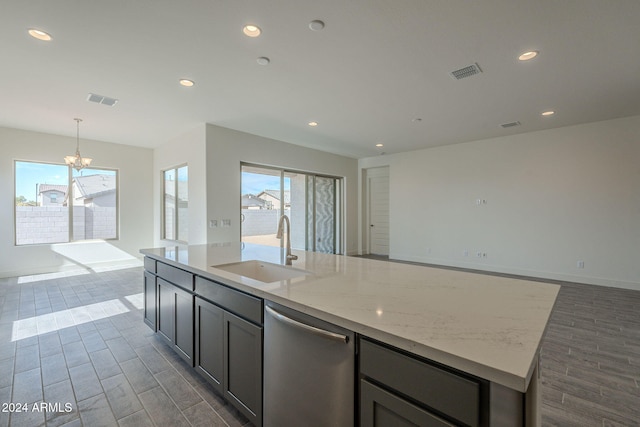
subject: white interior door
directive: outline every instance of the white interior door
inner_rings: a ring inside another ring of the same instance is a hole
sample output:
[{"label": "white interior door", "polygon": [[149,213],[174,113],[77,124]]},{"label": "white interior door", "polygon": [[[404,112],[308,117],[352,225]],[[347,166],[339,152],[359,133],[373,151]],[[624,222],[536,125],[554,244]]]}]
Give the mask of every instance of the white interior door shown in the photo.
[{"label": "white interior door", "polygon": [[368,231],[369,253],[377,255],[389,255],[389,177],[388,166],[381,168],[373,168],[367,170],[368,217]]}]

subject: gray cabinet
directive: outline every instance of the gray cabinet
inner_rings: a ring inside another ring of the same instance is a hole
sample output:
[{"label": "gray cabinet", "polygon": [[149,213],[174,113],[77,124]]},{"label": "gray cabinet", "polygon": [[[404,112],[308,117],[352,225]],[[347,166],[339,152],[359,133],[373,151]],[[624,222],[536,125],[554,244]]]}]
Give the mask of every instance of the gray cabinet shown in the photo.
[{"label": "gray cabinet", "polygon": [[361,422],[361,426],[390,427],[413,427],[417,426],[426,427],[451,427],[455,426],[424,409],[406,400],[399,396],[365,380],[361,380],[360,388]]},{"label": "gray cabinet", "polygon": [[171,344],[178,355],[193,366],[194,343],[193,326],[194,304],[194,297],[192,293],[188,292],[183,289],[168,282],[159,277],[157,280],[157,332]]},{"label": "gray cabinet", "polygon": [[167,340],[171,344],[174,342],[175,336],[174,324],[175,320],[175,303],[174,294],[176,287],[172,285],[164,280],[159,278],[157,281],[157,330],[158,334]]},{"label": "gray cabinet", "polygon": [[145,270],[144,272],[143,281],[144,307],[144,321],[152,330],[156,331],[156,299],[157,295],[156,290],[156,276],[150,272]]},{"label": "gray cabinet", "polygon": [[204,300],[196,296],[195,309],[195,369],[221,394],[223,393],[224,345],[224,310],[217,306]]},{"label": "gray cabinet", "polygon": [[224,364],[224,396],[246,416],[257,425],[261,425],[262,415],[262,328],[228,312],[224,312],[224,347],[225,351]]},{"label": "gray cabinet", "polygon": [[489,385],[487,381],[458,372],[383,344],[360,338],[360,402],[361,426],[400,426],[404,425],[435,426],[462,425],[474,427],[489,426],[489,408],[488,403]]},{"label": "gray cabinet", "polygon": [[144,292],[144,321],[173,347],[177,354],[188,362],[228,401],[259,427],[262,423],[262,320],[263,300],[180,269],[145,257]]},{"label": "gray cabinet", "polygon": [[196,290],[195,315],[195,367],[198,372],[235,407],[257,426],[262,425],[262,345],[263,339],[262,316],[262,300],[201,277],[196,277],[195,286]]}]

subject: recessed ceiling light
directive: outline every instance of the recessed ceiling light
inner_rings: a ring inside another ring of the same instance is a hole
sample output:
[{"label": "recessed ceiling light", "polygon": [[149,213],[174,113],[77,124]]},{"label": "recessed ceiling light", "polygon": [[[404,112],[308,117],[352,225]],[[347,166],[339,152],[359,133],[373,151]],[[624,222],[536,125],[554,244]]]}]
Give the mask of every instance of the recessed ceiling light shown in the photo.
[{"label": "recessed ceiling light", "polygon": [[320,20],[314,20],[309,23],[309,28],[313,31],[321,31],[325,26],[324,22]]},{"label": "recessed ceiling light", "polygon": [[267,65],[270,63],[270,59],[267,57],[260,57],[256,60],[259,65]]},{"label": "recessed ceiling light", "polygon": [[413,122],[418,123],[422,121],[422,118],[416,117],[417,118],[413,118],[412,121]]},{"label": "recessed ceiling light", "polygon": [[529,51],[521,54],[518,58],[521,61],[526,61],[530,60],[534,58],[538,55],[539,52],[537,51]]},{"label": "recessed ceiling light", "polygon": [[308,121],[308,125],[312,127],[314,127],[318,126],[318,123],[314,121],[310,121],[309,123]]},{"label": "recessed ceiling light", "polygon": [[189,87],[195,86],[194,85],[195,83],[191,80],[187,79],[183,79],[179,80],[179,82],[182,86]]},{"label": "recessed ceiling light", "polygon": [[260,36],[261,32],[260,28],[254,25],[248,24],[250,25],[245,25],[243,28],[243,33],[249,37],[256,37]]},{"label": "recessed ceiling light", "polygon": [[376,147],[381,148],[384,146],[382,143],[379,143],[375,145]]},{"label": "recessed ceiling light", "polygon": [[551,116],[555,114],[555,111],[551,110],[547,111],[545,111],[540,114],[543,116]]},{"label": "recessed ceiling light", "polygon": [[51,35],[41,30],[40,30],[32,28],[28,30],[28,34],[33,37],[39,40],[44,41],[48,41],[52,40],[52,39]]}]

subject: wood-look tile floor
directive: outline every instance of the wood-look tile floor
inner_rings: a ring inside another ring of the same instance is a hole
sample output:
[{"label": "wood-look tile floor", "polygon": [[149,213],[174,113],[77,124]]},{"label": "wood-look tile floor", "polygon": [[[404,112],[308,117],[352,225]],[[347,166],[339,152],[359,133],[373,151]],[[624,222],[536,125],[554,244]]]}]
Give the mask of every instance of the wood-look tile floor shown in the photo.
[{"label": "wood-look tile floor", "polygon": [[541,365],[543,426],[640,426],[640,291],[636,291],[595,286],[563,283],[543,342]]},{"label": "wood-look tile floor", "polygon": [[[203,379],[190,368],[143,323],[141,306],[142,268],[60,277],[53,275],[0,279],[0,402],[7,411],[0,411],[0,426],[223,426],[236,427],[248,424],[244,417],[224,402]],[[542,426],[640,426],[640,291],[563,283],[542,347]],[[39,407],[42,401],[50,408]]]},{"label": "wood-look tile floor", "polygon": [[0,279],[0,421],[0,427],[69,426],[163,426],[219,426],[238,427],[249,424],[245,418],[222,400],[206,382],[153,333],[142,320],[142,268],[60,277],[49,275]]}]

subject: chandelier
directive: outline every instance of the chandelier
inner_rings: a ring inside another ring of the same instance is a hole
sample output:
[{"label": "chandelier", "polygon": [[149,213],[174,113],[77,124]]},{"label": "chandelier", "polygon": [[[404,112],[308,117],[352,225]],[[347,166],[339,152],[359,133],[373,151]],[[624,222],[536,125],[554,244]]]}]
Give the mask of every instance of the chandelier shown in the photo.
[{"label": "chandelier", "polygon": [[85,158],[81,157],[79,150],[79,125],[82,119],[78,118],[73,118],[77,123],[77,144],[76,151],[75,155],[69,156],[65,156],[64,160],[66,164],[72,167],[78,171],[84,168],[89,166],[93,160],[90,158]]}]

